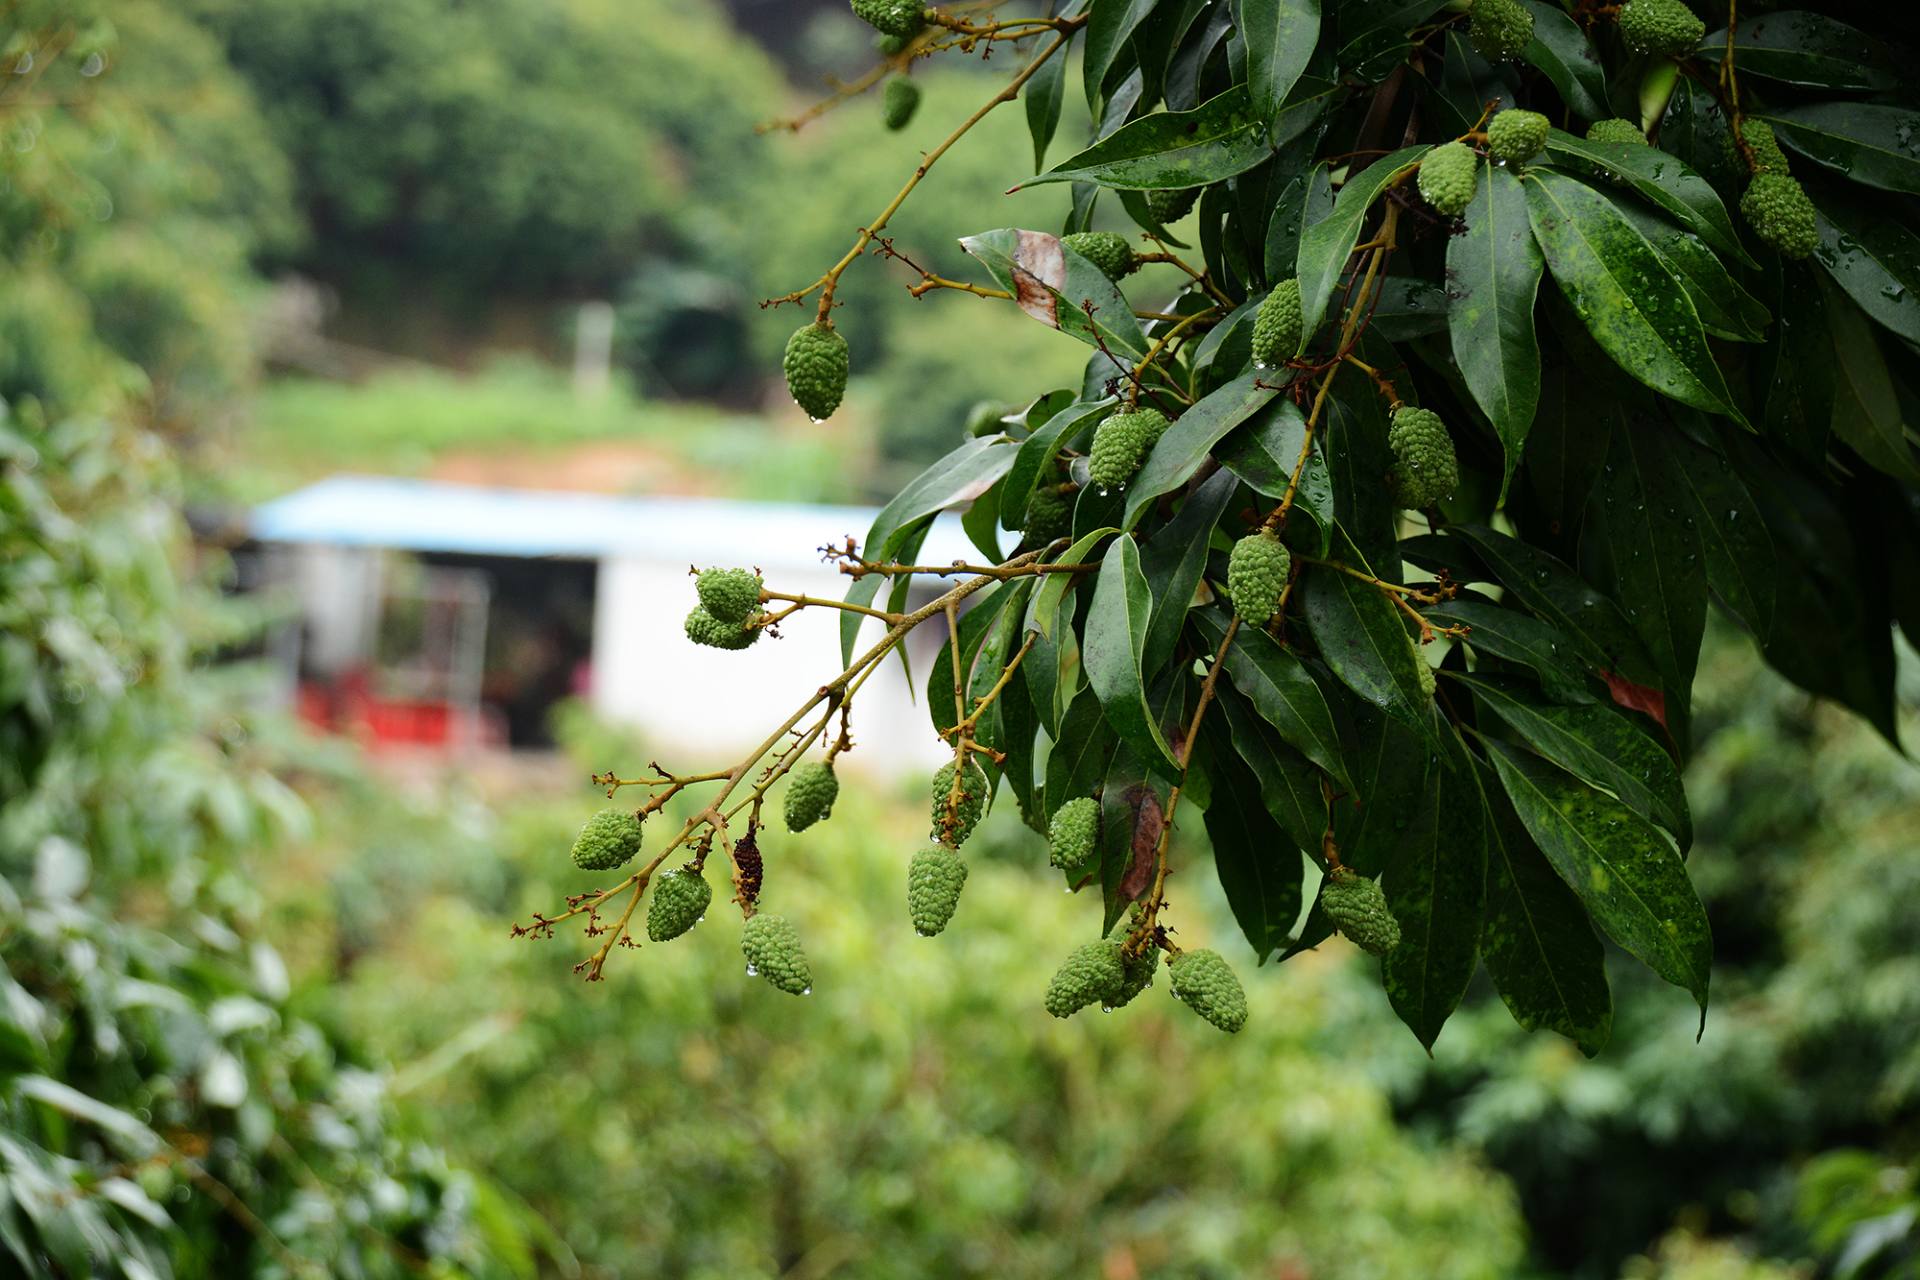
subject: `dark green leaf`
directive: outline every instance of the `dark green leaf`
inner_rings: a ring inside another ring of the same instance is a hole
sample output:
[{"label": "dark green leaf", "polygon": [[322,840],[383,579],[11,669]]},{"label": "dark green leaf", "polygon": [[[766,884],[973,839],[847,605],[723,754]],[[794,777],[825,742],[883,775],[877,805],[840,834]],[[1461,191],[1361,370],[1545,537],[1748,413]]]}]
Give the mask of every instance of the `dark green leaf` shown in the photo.
[{"label": "dark green leaf", "polygon": [[1503,445],[1505,464],[1501,487],[1502,498],[1519,462],[1540,396],[1541,368],[1533,311],[1544,263],[1529,222],[1526,193],[1508,168],[1484,164],[1476,193],[1464,215],[1466,230],[1447,241],[1446,274],[1450,299],[1448,321],[1454,358],[1473,398],[1492,423]]},{"label": "dark green leaf", "polygon": [[1539,0],[1521,0],[1534,17],[1533,39],[1521,57],[1544,73],[1574,113],[1593,120],[1611,115],[1606,106],[1605,71],[1581,27],[1558,5]]},{"label": "dark green leaf", "polygon": [[1095,423],[1113,409],[1113,399],[1108,397],[1093,402],[1077,401],[1056,413],[1020,443],[1017,456],[1007,475],[1000,504],[1002,527],[1016,532],[1023,527],[1027,507],[1041,477],[1045,474],[1063,446],[1080,430]]},{"label": "dark green leaf", "polygon": [[1920,113],[1894,106],[1847,102],[1824,102],[1755,114],[1772,124],[1781,143],[1858,184],[1893,191],[1920,193]]},{"label": "dark green leaf", "polygon": [[1704,1014],[1708,998],[1712,949],[1709,922],[1676,851],[1656,828],[1621,804],[1535,756],[1503,743],[1488,741],[1488,752],[1519,818],[1561,879],[1577,894],[1605,933],[1664,979],[1691,992]]},{"label": "dark green leaf", "polygon": [[1522,604],[1560,629],[1572,641],[1581,660],[1597,671],[1615,670],[1635,680],[1652,677],[1651,662],[1616,603],[1589,585],[1561,561],[1515,538],[1481,526],[1455,525],[1450,530],[1468,539],[1502,582]]},{"label": "dark green leaf", "polygon": [[1047,761],[1045,795],[1050,813],[1075,798],[1094,795],[1104,783],[1120,742],[1106,719],[1097,694],[1090,688],[1082,688],[1068,708]]},{"label": "dark green leaf", "polygon": [[1151,591],[1140,569],[1138,549],[1131,538],[1122,535],[1109,547],[1098,575],[1085,626],[1083,657],[1087,676],[1116,732],[1143,757],[1161,756],[1177,770],[1180,765],[1147,704],[1144,672],[1141,665],[1152,608]]},{"label": "dark green leaf", "polygon": [[1617,206],[1672,270],[1686,290],[1706,330],[1715,336],[1740,341],[1760,341],[1772,320],[1767,308],[1736,282],[1719,257],[1699,239],[1648,210],[1630,203]]},{"label": "dark green leaf", "polygon": [[1680,774],[1669,755],[1614,708],[1594,703],[1583,705],[1558,705],[1535,696],[1524,683],[1503,677],[1449,673],[1451,678],[1473,690],[1486,705],[1541,755],[1592,785],[1610,791],[1638,813],[1667,828],[1685,849],[1691,842],[1691,822]]},{"label": "dark green leaf", "polygon": [[1398,342],[1445,331],[1448,326],[1449,300],[1446,290],[1433,282],[1413,277],[1387,276],[1378,281],[1370,329],[1390,341]]},{"label": "dark green leaf", "polygon": [[[977,658],[990,633],[1015,594],[1000,583],[976,593],[974,607],[960,615],[959,635],[961,688],[968,684]],[[924,691],[931,721],[936,731],[945,733],[957,723],[955,704],[955,670],[952,643],[944,637],[929,670]]]},{"label": "dark green leaf", "polygon": [[1485,806],[1472,760],[1450,726],[1440,732],[1441,756],[1427,769],[1427,798],[1413,814],[1401,814],[1408,824],[1382,879],[1390,907],[1401,928],[1401,941],[1382,960],[1382,981],[1395,1012],[1429,1051],[1465,992],[1477,965],[1484,911],[1487,852]]},{"label": "dark green leaf", "polygon": [[1372,205],[1385,189],[1409,170],[1429,148],[1414,145],[1382,158],[1349,179],[1338,195],[1331,214],[1307,227],[1302,235],[1297,256],[1297,271],[1301,290],[1304,336],[1310,336],[1318,329],[1334,289],[1347,260],[1352,253]]},{"label": "dark green leaf", "polygon": [[[1303,613],[1322,657],[1347,688],[1411,726],[1423,727],[1431,723],[1430,702],[1415,667],[1422,660],[1415,651],[1404,615],[1380,587],[1329,564],[1306,565],[1300,572],[1298,588],[1303,598]],[[1336,538],[1335,553],[1348,567],[1366,573],[1364,562],[1343,538]]]},{"label": "dark green leaf", "polygon": [[998,285],[1012,294],[1018,306],[1031,317],[1098,348],[1103,342],[1109,350],[1138,357],[1144,356],[1148,344],[1129,303],[1108,278],[1084,258],[1064,250],[1055,236],[1042,232],[1013,229],[1000,229],[961,239],[962,247],[985,266]]},{"label": "dark green leaf", "polygon": [[1586,689],[1570,643],[1558,627],[1533,616],[1484,602],[1457,599],[1425,610],[1423,615],[1438,625],[1463,625],[1470,628],[1464,642],[1484,654],[1532,668],[1550,699],[1563,704],[1591,703],[1593,699]]},{"label": "dark green leaf", "polygon": [[1205,825],[1212,845],[1216,871],[1228,904],[1261,965],[1286,942],[1300,911],[1303,889],[1301,854],[1260,802],[1260,783],[1234,755],[1223,733],[1214,733],[1212,759],[1217,775],[1212,802],[1205,812]]},{"label": "dark green leaf", "polygon": [[[1304,419],[1298,406],[1289,397],[1275,400],[1255,418],[1232,433],[1215,448],[1215,458],[1264,497],[1278,498],[1284,495],[1307,442]],[[1325,462],[1317,447],[1308,454],[1289,516],[1288,540],[1319,555],[1324,555],[1330,542],[1333,525],[1333,493]]]},{"label": "dark green leaf", "polygon": [[1709,584],[1727,609],[1763,642],[1770,633],[1774,614],[1778,567],[1770,536],[1754,498],[1726,457],[1681,440],[1669,444],[1683,458],[1676,472],[1691,503],[1691,513],[1701,541]]},{"label": "dark green leaf", "polygon": [[[1900,86],[1902,78],[1880,41],[1829,16],[1807,11],[1790,11],[1750,17],[1740,22],[1734,34],[1734,57],[1738,73],[1800,86],[1844,90],[1892,89]],[[1705,38],[1694,56],[1718,66],[1726,54],[1727,34],[1724,26]]]},{"label": "dark green leaf", "polygon": [[[1061,605],[1068,591],[1074,587],[1080,575],[1065,573],[1047,574],[1035,596],[1029,625],[1039,630],[1051,640],[1060,633],[1058,622]],[[1087,563],[1086,558],[1101,541],[1119,532],[1118,528],[1106,527],[1091,531],[1074,542],[1054,563],[1067,564]]]},{"label": "dark green leaf", "polygon": [[1154,8],[1157,0],[1090,0],[1083,56],[1083,79],[1087,103],[1096,108],[1104,101],[1105,83],[1135,30]]},{"label": "dark green leaf", "polygon": [[1907,482],[1920,481],[1920,468],[1915,467],[1912,448],[1907,442],[1901,405],[1873,328],[1860,310],[1837,296],[1829,286],[1825,304],[1833,347],[1835,400],[1832,426],[1835,433],[1875,468]]},{"label": "dark green leaf", "polygon": [[1208,478],[1187,499],[1175,517],[1151,535],[1142,552],[1142,569],[1154,591],[1154,608],[1142,659],[1143,670],[1158,671],[1172,656],[1205,571],[1212,534],[1237,489],[1236,477],[1223,469]]},{"label": "dark green leaf", "polygon": [[982,555],[987,563],[998,564],[1002,558],[998,537],[1000,502],[1003,486],[998,484],[973,500],[964,510],[961,518],[962,528],[974,546]]},{"label": "dark green leaf", "polygon": [[1490,812],[1486,917],[1482,937],[1482,953],[1492,982],[1517,1023],[1529,1031],[1544,1028],[1569,1038],[1590,1058],[1611,1039],[1612,1003],[1606,974],[1604,950],[1580,901],[1553,870],[1513,811],[1510,803],[1488,777],[1486,795]]},{"label": "dark green leaf", "polygon": [[1307,65],[1320,35],[1320,0],[1233,0],[1234,22],[1247,49],[1247,77],[1252,107],[1257,117],[1274,119]]},{"label": "dark green leaf", "polygon": [[1056,131],[1063,108],[1067,59],[1064,51],[1045,62],[1028,82],[1023,92],[1025,117],[1033,145],[1035,170],[1044,168],[1046,151]]},{"label": "dark green leaf", "polygon": [[1673,155],[1646,145],[1591,142],[1557,129],[1550,131],[1547,152],[1556,162],[1569,160],[1623,180],[1640,195],[1684,227],[1696,233],[1714,249],[1740,261],[1751,263],[1722,200],[1707,180]]},{"label": "dark green leaf", "polygon": [[1248,171],[1272,154],[1266,124],[1252,108],[1245,86],[1237,86],[1189,111],[1156,113],[1139,118],[1050,169],[1023,181],[1021,187],[1061,181],[1090,181],[1104,187],[1140,190],[1196,188]]},{"label": "dark green leaf", "polygon": [[1326,775],[1295,749],[1283,741],[1273,727],[1258,715],[1251,702],[1234,688],[1219,688],[1216,697],[1233,747],[1258,781],[1258,795],[1272,817],[1300,849],[1317,849],[1328,817],[1322,783]]},{"label": "dark green leaf", "polygon": [[1579,182],[1551,171],[1533,170],[1525,178],[1528,208],[1535,234],[1551,270],[1597,343],[1627,372],[1654,389],[1690,405],[1744,421],[1709,350],[1699,317],[1676,275],[1607,197]]},{"label": "dark green leaf", "polygon": [[[1242,626],[1225,655],[1226,672],[1235,687],[1277,731],[1282,739],[1345,784],[1348,777],[1339,738],[1325,695],[1299,659],[1261,630]],[[1216,651],[1225,634],[1228,618],[1221,609],[1196,610],[1192,615],[1206,644]]]},{"label": "dark green leaf", "polygon": [[1275,396],[1272,386],[1260,386],[1257,372],[1248,372],[1187,409],[1165,432],[1128,488],[1123,527],[1132,528],[1155,499],[1185,484],[1205,461],[1216,443]]},{"label": "dark green leaf", "polygon": [[1608,448],[1618,408],[1610,397],[1600,394],[1565,359],[1550,361],[1543,370],[1541,402],[1531,431],[1522,478],[1524,488],[1540,518],[1537,527],[1528,529],[1531,539],[1571,557],[1584,519],[1584,512]]},{"label": "dark green leaf", "polygon": [[1920,343],[1920,236],[1904,220],[1869,202],[1822,188],[1812,191],[1819,213],[1820,244],[1815,256],[1837,284],[1868,315],[1909,342]]},{"label": "dark green leaf", "polygon": [[[1388,427],[1383,401],[1370,381],[1360,378],[1337,378],[1316,446],[1324,457],[1332,489],[1336,524],[1356,544],[1377,573],[1393,576],[1399,572],[1398,533],[1399,512],[1386,480],[1394,461],[1386,443]],[[1367,341],[1364,336],[1360,356],[1377,367],[1384,354]],[[1390,362],[1398,358],[1388,347],[1383,357]]]}]

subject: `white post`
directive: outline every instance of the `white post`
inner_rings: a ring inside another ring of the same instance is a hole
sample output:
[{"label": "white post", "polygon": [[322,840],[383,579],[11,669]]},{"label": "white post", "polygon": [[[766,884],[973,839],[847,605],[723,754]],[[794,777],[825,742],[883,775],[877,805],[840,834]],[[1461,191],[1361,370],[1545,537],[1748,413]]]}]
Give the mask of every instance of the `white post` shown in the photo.
[{"label": "white post", "polygon": [[614,308],[608,302],[595,300],[581,304],[577,312],[573,381],[576,395],[584,399],[597,399],[605,395],[610,385],[610,370],[615,318]]}]

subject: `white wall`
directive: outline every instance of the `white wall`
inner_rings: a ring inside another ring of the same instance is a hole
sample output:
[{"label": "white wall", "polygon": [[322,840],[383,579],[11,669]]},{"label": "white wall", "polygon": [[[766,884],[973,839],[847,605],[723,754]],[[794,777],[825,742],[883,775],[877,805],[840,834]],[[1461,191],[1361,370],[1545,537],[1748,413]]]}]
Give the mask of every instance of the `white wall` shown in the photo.
[{"label": "white wall", "polygon": [[[592,702],[599,714],[639,729],[658,750],[661,764],[675,772],[701,772],[729,765],[798,708],[819,686],[845,669],[838,646],[839,610],[807,608],[780,624],[781,638],[764,637],[745,651],[727,652],[694,645],[684,637],[683,620],[698,598],[684,563],[666,564],[640,556],[602,559],[596,593]],[[844,759],[849,770],[879,774],[922,772],[936,768],[949,751],[934,733],[923,704],[911,698],[897,658],[891,656],[859,693],[852,718],[856,749]],[[769,579],[774,590],[840,599],[851,580],[824,566],[803,570],[781,569]],[[942,641],[931,622],[912,636],[915,683],[924,684],[930,649]],[[880,622],[870,619],[861,634],[862,651],[881,636]]]}]

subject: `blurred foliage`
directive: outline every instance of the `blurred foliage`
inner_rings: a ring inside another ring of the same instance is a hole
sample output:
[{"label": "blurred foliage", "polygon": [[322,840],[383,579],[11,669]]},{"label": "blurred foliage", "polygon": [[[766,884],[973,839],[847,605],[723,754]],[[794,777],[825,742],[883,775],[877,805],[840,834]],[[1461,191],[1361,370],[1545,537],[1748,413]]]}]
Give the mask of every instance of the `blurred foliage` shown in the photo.
[{"label": "blurred foliage", "polygon": [[[718,1277],[774,1275],[1059,1277],[1084,1275],[1494,1278],[1514,1275],[1524,1244],[1507,1190],[1466,1156],[1425,1149],[1394,1131],[1381,1092],[1312,1049],[1314,1030],[1341,989],[1337,966],[1312,962],[1252,990],[1255,1017],[1241,1036],[1226,1041],[1167,998],[1165,980],[1124,1013],[1060,1024],[1042,1011],[1035,962],[1063,951],[1099,905],[1053,892],[1043,867],[979,862],[945,948],[914,937],[902,909],[904,853],[924,830],[918,796],[877,803],[873,788],[849,788],[831,820],[801,837],[769,837],[766,903],[800,925],[817,979],[813,996],[794,1001],[742,976],[737,910],[722,899],[685,940],[644,951],[591,987],[555,985],[556,950],[576,940],[511,941],[500,921],[589,885],[564,854],[593,794],[583,786],[486,800],[483,784],[459,783],[411,797],[337,778],[313,798],[322,818],[314,845],[279,862],[269,882],[289,934],[335,939],[312,947],[312,983],[344,1025],[378,1030],[380,1050],[402,1063],[395,1085],[435,1117],[438,1135],[526,1193],[596,1275]],[[605,727],[575,722],[568,736],[605,745]],[[1221,939],[1233,936],[1218,895],[1207,896]],[[609,748],[591,745],[576,755],[578,778]]]}]

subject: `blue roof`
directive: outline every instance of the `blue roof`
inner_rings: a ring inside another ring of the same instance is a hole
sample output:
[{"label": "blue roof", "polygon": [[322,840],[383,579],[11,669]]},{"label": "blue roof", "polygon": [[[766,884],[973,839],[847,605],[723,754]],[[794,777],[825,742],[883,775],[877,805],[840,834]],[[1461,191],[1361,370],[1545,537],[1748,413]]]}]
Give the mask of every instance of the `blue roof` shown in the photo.
[{"label": "blue roof", "polygon": [[[650,559],[706,563],[776,565],[818,564],[821,545],[863,539],[878,510],[870,507],[768,503],[690,497],[617,497],[597,494],[497,488],[388,477],[339,475],[264,504],[253,511],[250,532],[260,541],[521,557],[597,558],[634,552]],[[954,515],[938,519],[919,559],[934,563],[979,558]]]}]

